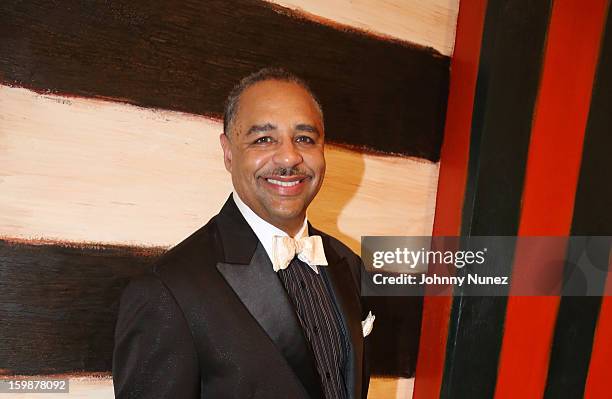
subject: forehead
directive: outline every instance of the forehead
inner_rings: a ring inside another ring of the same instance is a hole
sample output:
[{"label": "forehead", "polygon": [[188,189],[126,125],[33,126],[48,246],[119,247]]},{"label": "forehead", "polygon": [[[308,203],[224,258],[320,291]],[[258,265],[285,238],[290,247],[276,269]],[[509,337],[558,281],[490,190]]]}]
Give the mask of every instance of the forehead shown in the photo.
[{"label": "forehead", "polygon": [[308,91],[300,85],[296,83],[276,80],[267,80],[256,83],[249,87],[241,94],[238,105],[236,115],[238,119],[246,119],[266,117],[285,117],[292,116],[298,118],[306,118],[310,120],[319,122],[321,117],[317,106],[314,100]]}]

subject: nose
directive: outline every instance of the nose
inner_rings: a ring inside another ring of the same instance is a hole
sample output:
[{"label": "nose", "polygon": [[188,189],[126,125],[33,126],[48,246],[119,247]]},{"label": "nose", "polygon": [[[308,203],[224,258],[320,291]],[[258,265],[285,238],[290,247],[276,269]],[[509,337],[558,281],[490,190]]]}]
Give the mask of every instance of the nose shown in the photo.
[{"label": "nose", "polygon": [[283,141],[278,147],[274,155],[273,159],[275,163],[284,167],[293,167],[299,164],[303,161],[302,155],[293,140],[288,139]]}]

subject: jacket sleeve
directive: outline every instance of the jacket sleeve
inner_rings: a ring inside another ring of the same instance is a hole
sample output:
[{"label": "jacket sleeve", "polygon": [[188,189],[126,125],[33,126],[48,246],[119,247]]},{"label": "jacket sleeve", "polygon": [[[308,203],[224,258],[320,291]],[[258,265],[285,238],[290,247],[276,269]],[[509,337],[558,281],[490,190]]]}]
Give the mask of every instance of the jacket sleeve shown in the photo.
[{"label": "jacket sleeve", "polygon": [[116,399],[149,398],[176,398],[195,399],[200,397],[200,379],[197,353],[190,330],[180,308],[168,289],[154,274],[148,274],[130,282],[122,294],[115,332],[115,341],[112,370],[115,395]]}]

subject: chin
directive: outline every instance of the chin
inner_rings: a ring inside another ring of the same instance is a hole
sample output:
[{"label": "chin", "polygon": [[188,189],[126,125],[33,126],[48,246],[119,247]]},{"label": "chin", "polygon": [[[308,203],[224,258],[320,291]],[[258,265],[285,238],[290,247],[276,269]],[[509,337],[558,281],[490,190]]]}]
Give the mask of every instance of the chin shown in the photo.
[{"label": "chin", "polygon": [[290,220],[299,217],[302,213],[302,209],[301,207],[299,208],[286,208],[278,209],[280,208],[272,209],[270,213],[270,214],[279,219]]},{"label": "chin", "polygon": [[295,201],[289,201],[292,203],[285,203],[288,201],[276,201],[275,205],[268,209],[270,214],[279,219],[290,220],[299,217],[305,212],[306,207],[303,201],[299,200],[296,204]]}]

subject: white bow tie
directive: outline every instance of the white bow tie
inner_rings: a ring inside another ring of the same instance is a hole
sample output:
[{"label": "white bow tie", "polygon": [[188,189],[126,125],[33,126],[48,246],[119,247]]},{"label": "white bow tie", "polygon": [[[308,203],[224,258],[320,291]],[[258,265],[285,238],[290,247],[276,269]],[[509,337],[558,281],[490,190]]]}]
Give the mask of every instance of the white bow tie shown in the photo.
[{"label": "white bow tie", "polygon": [[311,266],[326,266],[327,262],[325,255],[321,237],[319,236],[312,236],[296,239],[286,236],[274,236],[272,244],[272,262],[274,271],[276,272],[287,268],[293,258],[297,255],[300,260]]}]

